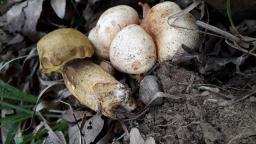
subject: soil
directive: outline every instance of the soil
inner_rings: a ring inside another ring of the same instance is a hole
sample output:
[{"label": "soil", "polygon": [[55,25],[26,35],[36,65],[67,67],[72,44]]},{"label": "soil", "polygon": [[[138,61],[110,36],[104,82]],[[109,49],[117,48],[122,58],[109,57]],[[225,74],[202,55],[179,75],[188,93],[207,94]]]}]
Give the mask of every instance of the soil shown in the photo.
[{"label": "soil", "polygon": [[[256,68],[255,57],[246,53],[242,52],[227,44],[227,40],[221,37],[206,34],[207,30],[200,28],[202,40],[198,49],[192,52],[187,52],[193,57],[189,60],[183,60],[185,64],[174,64],[170,62],[160,63],[158,67],[152,72],[159,80],[163,92],[180,97],[179,99],[163,98],[162,104],[150,106],[146,113],[137,119],[125,123],[129,131],[134,127],[138,128],[143,138],[153,137],[157,143],[164,144],[256,144]],[[55,29],[63,27],[73,27],[88,35],[89,31],[94,27],[103,11],[110,7],[121,4],[126,4],[131,6],[137,10],[142,17],[142,9],[137,3],[137,1],[125,0],[118,1],[92,0],[84,1],[77,2],[77,8],[73,8],[71,1],[67,1],[66,16],[62,19],[58,18],[50,5],[50,1],[44,1],[43,5],[43,9],[36,25],[38,32],[49,32]],[[20,61],[7,67],[3,72],[0,72],[0,79],[36,96],[51,82],[62,78],[58,75],[40,75],[38,57],[32,56],[26,60]],[[191,11],[196,19],[217,27],[224,31],[232,33],[226,12],[226,6],[222,5],[222,2],[226,3],[226,0],[218,0],[213,2],[209,0],[205,0],[205,5],[199,6]],[[247,4],[237,8],[234,14],[240,13],[233,16],[239,32],[245,36],[256,37],[255,3],[250,0]],[[5,46],[0,52],[0,65],[15,58],[26,54],[30,55],[35,43],[26,35],[26,37],[19,42]],[[104,127],[93,143],[96,143],[104,138],[111,142],[117,139],[118,143],[128,143],[126,137],[120,138],[124,131],[119,122],[113,121],[105,117]],[[89,113],[84,120],[89,119],[94,113],[87,109],[67,93],[64,100],[71,104],[75,111],[81,111]],[[117,72],[116,77],[121,80],[126,82],[135,91],[134,95],[138,95],[138,83],[134,82],[133,85],[128,82],[133,81],[129,76]],[[49,95],[40,99],[47,100],[58,99],[59,93],[64,87],[60,87],[48,90]],[[183,8],[187,7],[193,0],[174,0]],[[255,41],[245,48],[252,53],[256,48],[256,42]],[[142,0],[152,6],[160,2],[159,0]],[[8,9],[0,9],[0,13],[5,13]],[[84,114],[80,114],[79,120],[84,118]],[[250,21],[246,21],[248,17],[253,19]],[[244,11],[241,15],[240,11]],[[240,24],[244,22],[244,26]]]},{"label": "soil", "polygon": [[[172,65],[169,63],[164,63],[156,70],[156,76],[160,79],[162,86],[164,92],[177,95],[186,94],[185,96],[177,100],[169,99],[165,99],[163,105],[151,107],[149,111],[142,117],[133,122],[133,127],[139,127],[138,128],[145,138],[150,136],[154,137],[157,143],[174,144],[220,144],[224,143],[231,144],[255,144],[256,140],[256,102],[254,97],[235,102],[229,98],[230,96],[224,96],[218,92],[214,93],[207,91],[200,90],[200,86],[207,86],[203,77],[192,71],[187,70],[181,67]],[[237,85],[244,86],[242,82],[236,80],[240,79],[244,79],[243,76],[236,75],[236,76],[226,83],[222,88],[234,86],[237,81],[236,87]],[[232,91],[232,99],[238,99],[246,94],[239,91]],[[248,85],[251,82],[247,81]]]}]

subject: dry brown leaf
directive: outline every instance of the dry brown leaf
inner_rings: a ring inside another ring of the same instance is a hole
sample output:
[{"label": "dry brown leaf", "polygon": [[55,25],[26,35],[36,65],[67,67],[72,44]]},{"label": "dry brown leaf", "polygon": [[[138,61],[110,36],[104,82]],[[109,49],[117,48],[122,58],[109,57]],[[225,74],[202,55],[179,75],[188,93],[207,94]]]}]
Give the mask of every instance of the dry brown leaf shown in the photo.
[{"label": "dry brown leaf", "polygon": [[66,0],[51,0],[50,2],[53,9],[58,17],[62,19],[64,18],[66,9]]},{"label": "dry brown leaf", "polygon": [[144,144],[156,144],[155,139],[152,137],[148,137],[150,138],[147,138]]},{"label": "dry brown leaf", "polygon": [[48,135],[45,139],[44,142],[44,144],[66,144],[66,141],[64,135],[62,131],[59,131],[53,132],[58,136],[59,140],[56,140],[54,136],[52,135],[50,131],[49,130]]},{"label": "dry brown leaf", "polygon": [[40,16],[42,10],[42,6],[43,0],[28,0],[21,3],[19,3],[11,7],[4,15],[0,17],[0,25],[3,26],[3,29],[9,31],[10,33],[19,32],[20,32],[29,37],[32,41],[36,41],[37,39],[41,37],[42,33],[38,32],[37,32],[36,28],[37,22]]},{"label": "dry brown leaf", "polygon": [[130,144],[144,144],[144,140],[141,135],[138,129],[136,128],[132,128],[130,132]]},{"label": "dry brown leaf", "polygon": [[[68,132],[69,136],[69,143],[72,144],[79,144],[86,143],[86,144],[94,142],[95,139],[101,131],[104,125],[104,121],[101,117],[102,115],[98,113],[88,120],[86,122],[81,130],[81,133],[80,131],[78,127],[78,125],[73,125],[75,126],[69,128]],[[83,135],[83,137],[81,134],[82,131]],[[80,126],[81,126],[81,122],[79,125]]]},{"label": "dry brown leaf", "polygon": [[66,110],[62,115],[63,119],[69,122],[73,123],[80,120],[84,117],[84,115],[87,117],[92,116],[92,113],[91,113],[87,111],[77,111],[75,110],[73,111],[69,109],[70,110]]}]

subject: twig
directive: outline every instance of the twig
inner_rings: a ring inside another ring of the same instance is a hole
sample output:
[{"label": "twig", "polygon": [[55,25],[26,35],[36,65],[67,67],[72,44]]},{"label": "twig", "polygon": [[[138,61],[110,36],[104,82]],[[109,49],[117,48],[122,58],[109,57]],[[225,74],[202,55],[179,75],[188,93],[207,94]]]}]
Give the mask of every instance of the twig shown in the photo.
[{"label": "twig", "polygon": [[172,23],[169,23],[168,21],[168,23],[171,27],[183,29],[193,31],[200,33],[209,35],[221,38],[227,38],[225,37],[224,36],[213,33],[207,32],[207,29],[204,31],[196,29],[189,28],[176,25]]},{"label": "twig", "polygon": [[39,101],[44,93],[53,86],[55,85],[62,84],[64,83],[61,83],[57,81],[58,82],[53,83],[49,85],[43,90],[41,91],[38,97],[35,105],[34,112],[33,112],[29,127],[26,129],[29,129],[32,125],[32,123],[34,119],[34,117],[37,111],[36,112]]},{"label": "twig", "polygon": [[124,121],[133,120],[138,118],[146,112],[149,108],[148,108],[150,105],[151,104],[157,99],[160,98],[166,98],[175,99],[173,100],[181,99],[181,98],[186,96],[186,94],[184,95],[172,95],[162,92],[157,92],[150,101],[143,109],[143,110],[137,113],[137,115],[136,113],[134,117],[131,117],[127,119],[122,120]]},{"label": "twig", "polygon": [[251,136],[255,136],[256,134],[256,133],[251,132],[247,132],[247,133],[243,131],[244,132],[242,132],[239,134],[235,136],[231,139],[229,141],[227,144],[230,144],[235,140],[242,138],[250,137]]},{"label": "twig", "polygon": [[234,98],[227,95],[220,93],[218,88],[213,88],[206,86],[201,86],[197,88],[200,90],[205,90],[211,92],[220,96],[226,99],[231,99]]},{"label": "twig", "polygon": [[198,26],[209,30],[221,35],[230,40],[237,42],[241,42],[241,39],[239,37],[235,36],[230,33],[223,30],[221,30],[221,29],[206,23],[198,20],[197,19],[196,23]]},{"label": "twig", "polygon": [[235,102],[233,104],[244,100],[255,94],[256,94],[256,88],[255,90],[246,95],[239,99],[235,100]]},{"label": "twig", "polygon": [[121,125],[123,129],[125,134],[129,137],[129,135],[130,137],[129,132],[126,126],[123,121],[120,120],[119,122]]},{"label": "twig", "polygon": [[196,24],[199,26],[203,28],[207,29],[223,36],[227,39],[233,41],[234,44],[235,42],[235,45],[230,43],[230,42],[226,40],[225,42],[232,47],[243,52],[247,53],[256,57],[256,54],[251,52],[252,51],[249,51],[245,49],[238,45],[238,43],[243,42],[251,42],[256,40],[254,38],[246,37],[243,36],[239,37],[232,35],[232,34],[214,26],[208,24],[198,20],[197,19]]},{"label": "twig", "polygon": [[65,144],[63,142],[58,136],[51,128],[47,123],[47,121],[42,115],[39,111],[38,114],[43,121],[43,123],[45,127],[49,132],[50,133],[52,133],[50,134],[54,136],[51,138],[54,138],[54,141],[59,143],[60,144]]},{"label": "twig", "polygon": [[3,68],[7,65],[17,60],[19,60],[27,57],[29,55],[24,55],[26,56],[21,56],[13,59],[5,63],[0,67],[0,71],[2,71]]},{"label": "twig", "polygon": [[186,14],[188,13],[196,7],[201,3],[201,0],[195,0],[193,3],[181,11],[169,17],[168,18],[168,24],[170,20],[173,19],[172,22],[176,21],[177,18],[181,17]]},{"label": "twig", "polygon": [[123,133],[121,136],[116,139],[116,141],[118,141],[122,139],[126,134],[127,133]]},{"label": "twig", "polygon": [[235,45],[226,40],[225,41],[226,43],[231,46],[231,47],[243,52],[254,56],[255,58],[256,56],[256,54],[251,52],[252,51],[249,51],[241,47],[237,44],[235,42]]},{"label": "twig", "polygon": [[70,104],[63,101],[59,101],[62,103],[68,106],[71,111],[74,118],[76,122],[76,124],[79,130],[81,137],[80,141],[81,139],[81,144],[85,143],[84,142],[83,140],[84,138],[84,134],[83,136],[82,129],[80,129],[84,127],[80,127],[78,123],[78,121],[74,113],[72,106]]}]

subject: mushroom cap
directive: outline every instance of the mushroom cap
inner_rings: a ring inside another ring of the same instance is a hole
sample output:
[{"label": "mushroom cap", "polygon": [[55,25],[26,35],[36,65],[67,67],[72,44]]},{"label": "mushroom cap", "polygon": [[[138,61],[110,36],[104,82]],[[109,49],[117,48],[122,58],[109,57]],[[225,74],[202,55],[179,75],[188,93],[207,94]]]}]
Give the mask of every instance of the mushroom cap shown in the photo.
[{"label": "mushroom cap", "polygon": [[184,53],[182,46],[182,44],[192,49],[198,46],[199,40],[199,33],[196,31],[198,28],[195,23],[195,18],[189,13],[177,18],[173,18],[168,21],[169,17],[172,16],[181,11],[179,6],[173,2],[166,2],[160,3],[152,7],[145,17],[142,21],[141,25],[154,39],[156,43],[158,51],[158,58],[160,61],[171,60],[175,61],[178,57]]},{"label": "mushroom cap", "polygon": [[72,60],[77,59],[81,59],[86,57],[90,57],[93,55],[94,51],[92,46],[90,42],[86,36],[82,33],[74,29],[70,28],[64,28],[56,30],[55,30],[49,33],[40,39],[37,44],[37,48],[39,56],[40,62],[40,68],[43,73],[49,73],[55,71],[61,71],[63,67],[63,65]]},{"label": "mushroom cap", "polygon": [[125,5],[120,5],[111,8],[105,11],[100,17],[96,25],[96,27],[91,30],[88,37],[92,42],[94,46],[95,50],[95,54],[102,58],[109,60],[109,48],[112,41],[116,34],[124,27],[131,24],[138,24],[139,22],[139,17],[137,12],[132,7]]},{"label": "mushroom cap", "polygon": [[148,70],[152,68],[155,62],[156,58],[156,49],[153,40],[149,34],[145,32],[145,31],[141,26],[134,24],[132,24],[122,29],[116,36],[113,40],[110,47],[110,60],[113,66],[118,70],[125,73],[132,74],[139,74],[147,72]]}]

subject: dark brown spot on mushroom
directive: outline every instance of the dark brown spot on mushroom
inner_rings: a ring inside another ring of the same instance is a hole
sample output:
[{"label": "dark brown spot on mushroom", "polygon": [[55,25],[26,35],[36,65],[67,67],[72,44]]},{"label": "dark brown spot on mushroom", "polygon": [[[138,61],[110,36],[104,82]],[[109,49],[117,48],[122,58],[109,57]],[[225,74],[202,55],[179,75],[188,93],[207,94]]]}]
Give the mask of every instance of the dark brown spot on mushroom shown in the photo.
[{"label": "dark brown spot on mushroom", "polygon": [[165,18],[171,14],[169,13],[165,13],[161,14],[160,18]]},{"label": "dark brown spot on mushroom", "polygon": [[141,63],[138,61],[136,61],[131,64],[133,65],[131,65],[134,70],[137,70],[141,67]]}]

